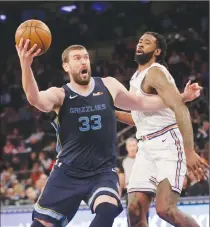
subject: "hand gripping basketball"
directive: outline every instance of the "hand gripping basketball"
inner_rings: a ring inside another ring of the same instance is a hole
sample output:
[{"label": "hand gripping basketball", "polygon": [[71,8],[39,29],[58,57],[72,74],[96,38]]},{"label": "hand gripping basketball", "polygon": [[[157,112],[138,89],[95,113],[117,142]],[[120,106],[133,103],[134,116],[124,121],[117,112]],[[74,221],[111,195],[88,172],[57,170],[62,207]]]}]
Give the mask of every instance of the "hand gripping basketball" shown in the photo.
[{"label": "hand gripping basketball", "polygon": [[41,51],[41,49],[37,49],[36,51],[37,44],[34,44],[29,50],[29,45],[30,41],[28,38],[24,43],[24,39],[22,38],[21,38],[18,47],[16,44],[16,49],[19,57],[20,59],[21,66],[31,66],[34,57],[38,56]]},{"label": "hand gripping basketball", "polygon": [[28,49],[31,49],[35,43],[36,45],[37,43],[37,49],[41,49],[41,52],[38,54],[41,55],[45,53],[46,53],[49,48],[51,44],[52,40],[51,32],[48,26],[43,22],[39,20],[36,20],[33,19],[25,21],[24,22],[20,24],[15,33],[15,42],[18,47],[19,45],[21,37],[22,38],[25,40],[29,39],[30,41],[29,46],[28,44]]}]

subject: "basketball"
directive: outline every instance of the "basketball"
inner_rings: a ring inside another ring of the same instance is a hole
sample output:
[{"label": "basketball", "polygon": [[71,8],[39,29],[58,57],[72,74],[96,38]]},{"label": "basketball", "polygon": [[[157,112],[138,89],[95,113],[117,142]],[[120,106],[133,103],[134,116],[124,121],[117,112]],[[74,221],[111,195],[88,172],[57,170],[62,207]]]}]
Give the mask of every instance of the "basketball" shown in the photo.
[{"label": "basketball", "polygon": [[28,20],[19,25],[21,26],[17,28],[15,35],[15,42],[18,47],[21,38],[25,39],[23,40],[29,39],[30,41],[29,46],[29,50],[35,44],[37,44],[37,49],[41,49],[41,52],[38,54],[40,55],[44,54],[47,51],[51,44],[52,38],[50,30],[46,24],[39,20]]}]

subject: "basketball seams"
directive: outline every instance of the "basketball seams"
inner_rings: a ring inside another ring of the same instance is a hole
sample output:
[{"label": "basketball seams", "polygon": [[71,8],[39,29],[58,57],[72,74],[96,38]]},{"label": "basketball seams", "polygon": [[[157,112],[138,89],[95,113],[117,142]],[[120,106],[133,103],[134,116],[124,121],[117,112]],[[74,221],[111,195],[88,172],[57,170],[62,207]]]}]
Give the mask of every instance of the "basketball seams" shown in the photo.
[{"label": "basketball seams", "polygon": [[40,29],[44,31],[50,35],[51,35],[51,33],[42,28],[38,27],[37,26],[36,24],[35,29],[37,28]]},{"label": "basketball seams", "polygon": [[46,24],[38,22],[35,26],[37,27],[39,24],[42,25],[46,26],[48,29],[48,26]]},{"label": "basketball seams", "polygon": [[[29,26],[30,28],[29,35],[29,39],[30,41],[31,33],[31,26]],[[33,20],[31,23],[32,26],[33,22]],[[31,44],[30,47],[31,48],[32,48]]]},{"label": "basketball seams", "polygon": [[31,46],[35,43],[37,43],[39,49],[41,49],[41,53],[38,55],[41,55],[46,52],[51,44],[52,37],[51,36],[51,32],[48,27],[44,22],[37,20],[28,20],[26,23],[26,21],[19,26],[16,31],[15,36],[15,40],[17,44],[21,38],[31,40],[30,46],[29,49],[33,47]]},{"label": "basketball seams", "polygon": [[27,27],[27,22],[23,22],[23,24],[22,22],[18,28],[19,29],[20,29],[25,27],[25,23]]},{"label": "basketball seams", "polygon": [[[20,40],[22,38],[27,29],[27,26],[26,26],[25,30],[23,32],[20,36]],[[27,25],[27,21],[26,24]],[[23,26],[23,28],[24,28],[24,27]],[[22,28],[21,27],[21,29],[22,29]]]},{"label": "basketball seams", "polygon": [[30,26],[34,26],[33,27],[37,25],[37,24],[41,24],[40,23],[39,21],[32,21],[34,22],[38,22],[35,24]]},{"label": "basketball seams", "polygon": [[39,38],[42,44],[43,50],[44,53],[45,51],[45,47],[42,40],[39,35],[37,31],[36,30],[36,26],[35,28],[35,32]]},{"label": "basketball seams", "polygon": [[33,26],[27,26],[21,27],[21,29],[24,28],[30,27],[34,27],[40,29],[44,31],[50,35],[51,35],[51,33],[42,28],[38,27],[35,26],[37,25]]}]

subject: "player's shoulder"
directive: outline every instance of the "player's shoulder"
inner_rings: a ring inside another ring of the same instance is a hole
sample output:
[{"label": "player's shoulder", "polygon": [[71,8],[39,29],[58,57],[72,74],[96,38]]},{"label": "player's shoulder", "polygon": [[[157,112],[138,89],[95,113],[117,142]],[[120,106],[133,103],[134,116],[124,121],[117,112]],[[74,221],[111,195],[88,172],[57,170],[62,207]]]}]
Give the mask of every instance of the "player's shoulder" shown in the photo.
[{"label": "player's shoulder", "polygon": [[47,89],[47,91],[52,92],[56,94],[60,94],[65,92],[65,91],[63,87],[51,87]]},{"label": "player's shoulder", "polygon": [[102,81],[105,83],[110,83],[114,81],[118,81],[114,78],[109,76],[102,78]]},{"label": "player's shoulder", "polygon": [[165,66],[164,66],[160,64],[155,62],[156,63],[154,63],[149,67],[148,67],[147,71],[149,72],[153,71],[157,71],[160,70],[161,71],[166,69]]},{"label": "player's shoulder", "polygon": [[65,91],[63,87],[51,87],[47,89],[47,93],[48,92],[55,96],[61,100],[61,104],[62,103],[65,97]]},{"label": "player's shoulder", "polygon": [[167,78],[170,74],[167,68],[164,66],[158,63],[154,63],[148,68],[147,72],[147,76],[152,77],[156,77],[161,76],[165,77],[166,76]]},{"label": "player's shoulder", "polygon": [[117,87],[116,88],[117,85],[118,83],[119,85],[119,81],[116,79],[112,77],[108,76],[109,77],[102,78],[102,80],[104,84],[108,89],[111,88],[115,87],[116,89]]},{"label": "player's shoulder", "polygon": [[138,77],[139,74],[138,69],[132,76],[130,80],[131,81],[140,77]]},{"label": "player's shoulder", "polygon": [[163,74],[163,70],[159,67],[157,66],[154,66],[150,67],[147,71],[147,75],[154,74],[155,72],[156,76],[158,74]]},{"label": "player's shoulder", "polygon": [[173,77],[165,66],[158,64],[160,65],[155,65],[148,70],[146,80],[149,81],[154,84],[155,83],[158,81],[167,81],[171,83],[175,84],[175,81]]}]

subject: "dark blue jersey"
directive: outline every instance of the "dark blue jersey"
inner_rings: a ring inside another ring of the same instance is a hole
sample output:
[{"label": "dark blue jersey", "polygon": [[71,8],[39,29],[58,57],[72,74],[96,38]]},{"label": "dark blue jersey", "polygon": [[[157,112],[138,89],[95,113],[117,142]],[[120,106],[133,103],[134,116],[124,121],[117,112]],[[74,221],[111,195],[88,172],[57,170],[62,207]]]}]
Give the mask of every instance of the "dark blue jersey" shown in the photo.
[{"label": "dark blue jersey", "polygon": [[68,166],[68,169],[72,176],[82,176],[84,177],[93,175],[116,167],[117,155],[116,121],[113,100],[111,95],[103,83],[102,78],[93,78],[95,85],[93,91],[87,96],[82,96],[72,90],[66,85],[62,86],[65,90],[65,99],[58,115],[52,123],[56,129],[57,137],[57,150],[58,154],[57,159]]}]

